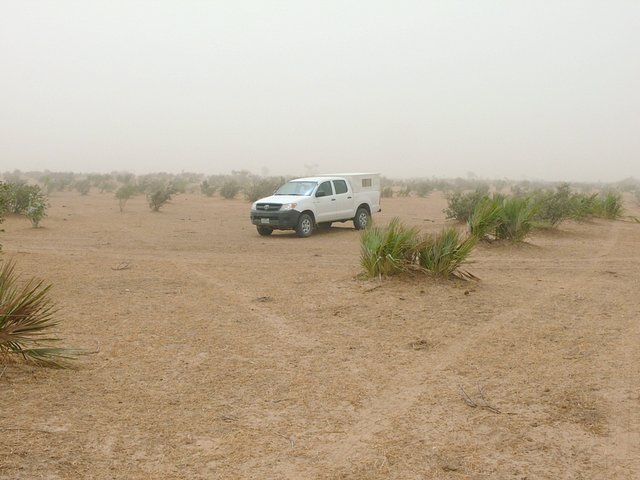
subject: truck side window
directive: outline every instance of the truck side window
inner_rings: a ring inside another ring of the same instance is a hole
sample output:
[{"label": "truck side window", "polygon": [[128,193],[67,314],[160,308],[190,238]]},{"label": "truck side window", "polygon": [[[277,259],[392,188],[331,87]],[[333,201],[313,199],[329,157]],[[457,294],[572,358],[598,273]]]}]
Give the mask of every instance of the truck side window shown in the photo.
[{"label": "truck side window", "polygon": [[345,181],[343,180],[334,180],[334,186],[336,195],[337,194],[343,194],[348,192],[348,189]]},{"label": "truck side window", "polygon": [[333,193],[330,180],[325,182],[321,183],[316,192],[316,197],[323,196],[329,196],[333,195]]}]

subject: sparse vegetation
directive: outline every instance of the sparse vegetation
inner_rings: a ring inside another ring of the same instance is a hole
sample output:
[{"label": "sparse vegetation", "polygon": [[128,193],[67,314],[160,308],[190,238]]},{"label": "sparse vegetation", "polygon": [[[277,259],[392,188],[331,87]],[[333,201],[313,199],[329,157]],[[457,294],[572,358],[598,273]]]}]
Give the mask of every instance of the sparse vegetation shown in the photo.
[{"label": "sparse vegetation", "polygon": [[81,195],[86,196],[90,192],[91,186],[91,182],[87,177],[86,179],[80,180],[76,182],[74,186],[75,188]]},{"label": "sparse vegetation", "polygon": [[622,195],[618,192],[614,191],[609,191],[598,196],[595,209],[597,217],[599,216],[610,219],[616,219],[621,217],[624,211],[622,199]]},{"label": "sparse vegetation", "polygon": [[244,190],[245,197],[250,202],[254,202],[259,199],[272,195],[277,188],[284,183],[284,179],[270,177],[272,178],[256,179],[248,183]]},{"label": "sparse vegetation", "polygon": [[234,199],[240,190],[240,185],[234,180],[229,180],[222,185],[220,189],[220,193],[224,199]]},{"label": "sparse vegetation", "polygon": [[214,183],[206,179],[201,182],[200,187],[201,193],[207,196],[207,197],[211,197],[214,195],[218,188],[218,186]]}]

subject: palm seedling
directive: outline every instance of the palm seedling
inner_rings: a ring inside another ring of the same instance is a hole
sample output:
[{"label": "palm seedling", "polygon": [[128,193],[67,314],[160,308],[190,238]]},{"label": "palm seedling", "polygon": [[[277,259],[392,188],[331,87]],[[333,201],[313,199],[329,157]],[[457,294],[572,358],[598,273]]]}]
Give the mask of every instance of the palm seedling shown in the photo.
[{"label": "palm seedling", "polygon": [[408,270],[413,262],[413,258],[419,241],[419,234],[416,228],[409,228],[401,224],[398,218],[394,218],[387,227],[373,226],[363,231],[361,238],[361,265],[367,277],[380,277],[400,273]]},{"label": "palm seedling", "polygon": [[501,208],[501,203],[500,199],[486,197],[478,203],[469,218],[468,223],[469,230],[472,236],[479,240],[486,239],[491,235],[495,236],[496,230],[500,222]]},{"label": "palm seedling", "polygon": [[74,358],[79,352],[69,349],[50,346],[60,341],[49,333],[58,323],[54,318],[56,308],[48,296],[51,285],[44,285],[42,281],[31,280],[20,285],[12,262],[4,262],[0,268],[0,360],[15,354],[28,361],[47,366],[60,367],[66,366],[66,361]]},{"label": "palm seedling", "polygon": [[466,238],[462,239],[457,229],[448,226],[435,236],[427,235],[417,249],[417,258],[419,266],[426,272],[437,277],[449,278],[451,276],[456,276],[464,278],[475,278],[473,275],[466,271],[459,269],[466,261],[476,244],[477,238],[473,235]]},{"label": "palm seedling", "polygon": [[500,212],[500,218],[496,233],[497,238],[508,239],[517,242],[522,241],[534,227],[534,219],[536,212],[536,207],[535,203],[532,199],[525,197],[511,197],[503,200]]}]

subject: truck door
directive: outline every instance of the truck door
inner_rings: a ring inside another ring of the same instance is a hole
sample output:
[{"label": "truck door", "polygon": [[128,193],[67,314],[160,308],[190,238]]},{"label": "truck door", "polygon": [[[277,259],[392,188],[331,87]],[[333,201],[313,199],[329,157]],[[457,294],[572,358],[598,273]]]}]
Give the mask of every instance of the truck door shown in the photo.
[{"label": "truck door", "polygon": [[316,207],[316,222],[319,223],[333,220],[334,216],[336,201],[332,188],[331,181],[325,181],[320,184],[316,190],[314,202]]},{"label": "truck door", "polygon": [[353,195],[346,181],[344,180],[333,180],[333,183],[335,195],[335,215],[334,220],[343,220],[351,218],[355,215],[355,208]]}]

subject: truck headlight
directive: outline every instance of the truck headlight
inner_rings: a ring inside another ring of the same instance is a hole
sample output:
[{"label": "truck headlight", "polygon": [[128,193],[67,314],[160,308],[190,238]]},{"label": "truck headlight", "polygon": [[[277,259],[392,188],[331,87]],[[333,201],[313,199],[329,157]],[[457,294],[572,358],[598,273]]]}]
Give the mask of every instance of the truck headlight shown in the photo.
[{"label": "truck headlight", "polygon": [[294,210],[297,205],[297,203],[290,203],[288,204],[283,204],[280,209],[282,211]]},{"label": "truck headlight", "polygon": [[251,210],[255,211],[257,208],[257,202],[254,202],[251,207]]}]

